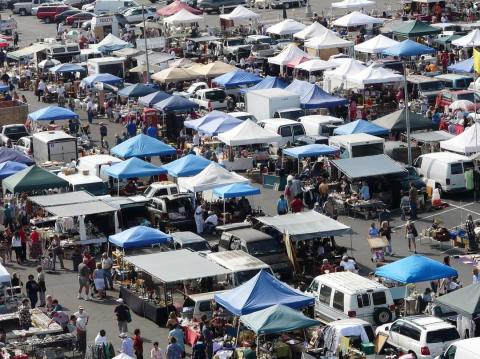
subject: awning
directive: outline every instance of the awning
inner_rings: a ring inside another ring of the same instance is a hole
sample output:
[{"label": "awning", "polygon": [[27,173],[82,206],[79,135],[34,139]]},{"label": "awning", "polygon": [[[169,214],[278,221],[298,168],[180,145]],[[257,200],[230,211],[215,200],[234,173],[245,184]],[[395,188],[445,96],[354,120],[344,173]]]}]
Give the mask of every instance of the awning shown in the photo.
[{"label": "awning", "polygon": [[31,202],[43,207],[48,206],[55,206],[64,205],[94,201],[98,201],[97,197],[92,195],[85,191],[74,191],[76,192],[71,192],[55,194],[37,196],[33,196],[28,198]]},{"label": "awning", "polygon": [[44,51],[47,47],[46,45],[42,44],[33,44],[33,45],[26,47],[16,51],[9,52],[7,53],[7,57],[15,60],[20,60],[25,57],[29,57],[33,55],[38,52]]},{"label": "awning", "polygon": [[439,131],[422,132],[418,133],[413,133],[411,134],[411,138],[419,142],[439,142],[451,139],[452,138],[456,136],[447,132],[439,130]]},{"label": "awning", "polygon": [[[171,283],[229,274],[230,271],[211,261],[203,257],[199,254],[186,249],[166,252],[160,252],[144,255],[128,256],[123,258],[125,261],[165,283]],[[188,263],[188,265],[178,265],[181,263]]]},{"label": "awning", "polygon": [[335,167],[351,179],[380,176],[405,172],[406,169],[386,155],[382,154],[380,155],[350,158],[331,161]]},{"label": "awning", "polygon": [[259,222],[272,227],[281,233],[288,233],[295,241],[330,236],[340,236],[351,232],[351,228],[329,217],[314,211],[308,211],[310,212],[295,213],[284,215],[270,217],[266,216],[257,218]]},{"label": "awning", "polygon": [[115,212],[117,209],[104,202],[100,200],[87,202],[45,207],[45,210],[55,216],[64,217],[72,217],[82,215],[89,215],[106,213]]}]

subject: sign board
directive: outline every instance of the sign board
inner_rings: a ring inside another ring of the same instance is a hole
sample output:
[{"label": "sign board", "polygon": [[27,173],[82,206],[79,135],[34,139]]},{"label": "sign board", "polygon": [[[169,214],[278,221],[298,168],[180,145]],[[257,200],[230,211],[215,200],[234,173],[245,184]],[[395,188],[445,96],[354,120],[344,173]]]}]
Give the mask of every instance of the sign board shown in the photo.
[{"label": "sign board", "polygon": [[11,18],[12,19],[4,20],[0,20],[0,31],[4,31],[17,29],[17,23],[15,19]]},{"label": "sign board", "polygon": [[[165,46],[165,38],[163,37],[157,37],[153,38],[148,38],[147,41],[147,45],[149,50],[154,49],[163,49]],[[136,41],[136,49],[145,51],[145,39],[141,39],[137,38]]]}]

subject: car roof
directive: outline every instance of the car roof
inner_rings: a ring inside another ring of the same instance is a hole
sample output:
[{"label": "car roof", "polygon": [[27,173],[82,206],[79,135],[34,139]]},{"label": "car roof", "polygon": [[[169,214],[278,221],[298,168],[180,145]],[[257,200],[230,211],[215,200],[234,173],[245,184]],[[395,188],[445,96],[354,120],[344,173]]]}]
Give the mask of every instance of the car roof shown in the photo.
[{"label": "car roof", "polygon": [[230,234],[248,243],[248,242],[252,242],[271,239],[273,238],[269,235],[265,233],[255,229],[251,228],[241,228],[243,229],[238,229],[230,230],[223,233],[228,234]]},{"label": "car roof", "polygon": [[171,233],[172,238],[174,242],[179,243],[183,245],[184,244],[195,243],[206,242],[206,240],[202,237],[197,234],[190,231],[183,231],[179,232],[175,232]]},{"label": "car roof", "polygon": [[438,160],[442,162],[461,161],[470,161],[470,159],[466,156],[450,152],[445,151],[443,152],[437,152],[425,154],[419,157],[426,158],[430,158]]},{"label": "car roof", "polygon": [[315,280],[320,282],[333,288],[339,289],[344,293],[353,295],[359,292],[364,292],[368,290],[383,290],[388,291],[388,288],[381,284],[375,281],[351,272],[346,271],[344,272],[338,272],[320,275],[315,278]]},{"label": "car roof", "polygon": [[413,316],[401,318],[407,322],[412,323],[426,330],[432,330],[448,328],[455,328],[453,325],[445,321],[440,318],[428,315],[419,315],[417,316]]},{"label": "car roof", "polygon": [[412,82],[418,83],[431,82],[436,82],[440,80],[435,78],[421,75],[407,75],[407,81]]}]

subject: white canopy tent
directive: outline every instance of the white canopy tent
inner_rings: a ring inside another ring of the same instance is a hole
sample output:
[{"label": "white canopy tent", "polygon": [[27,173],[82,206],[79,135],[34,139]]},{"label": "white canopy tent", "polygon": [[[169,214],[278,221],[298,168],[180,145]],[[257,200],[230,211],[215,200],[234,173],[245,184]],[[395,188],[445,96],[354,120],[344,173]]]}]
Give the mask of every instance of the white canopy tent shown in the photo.
[{"label": "white canopy tent", "polygon": [[332,32],[325,32],[322,36],[318,37],[314,37],[305,42],[305,48],[309,48],[317,50],[327,49],[334,48],[344,48],[351,47],[354,45],[352,41],[345,40],[337,36]]},{"label": "white canopy tent", "polygon": [[249,22],[253,20],[258,20],[260,17],[260,15],[248,9],[241,5],[238,5],[233,11],[228,14],[224,14],[220,15],[220,18],[223,19],[235,22],[235,23],[242,22]]},{"label": "white canopy tent", "polygon": [[199,22],[203,20],[203,17],[198,15],[193,14],[186,10],[187,9],[183,9],[181,10],[175,14],[164,19],[164,23],[166,23],[170,25],[190,24]]},{"label": "white canopy tent", "polygon": [[212,163],[206,167],[203,171],[192,177],[182,177],[178,178],[178,184],[181,189],[188,190],[195,193],[210,190],[224,185],[236,183],[249,183],[248,179],[233,172],[227,170],[216,163]]},{"label": "white canopy tent", "polygon": [[291,43],[285,48],[276,56],[268,58],[268,62],[276,65],[283,66],[296,59],[303,57],[310,58],[312,57],[302,50],[298,48],[297,44]]},{"label": "white canopy tent", "polygon": [[359,52],[375,54],[380,53],[384,50],[391,47],[395,46],[399,44],[399,42],[380,34],[371,39],[360,44],[354,46],[354,50]]},{"label": "white canopy tent", "polygon": [[335,2],[330,5],[334,8],[344,9],[361,8],[376,5],[375,1],[365,0],[342,0],[344,1],[336,2]]},{"label": "white canopy tent", "polygon": [[340,65],[336,63],[331,61],[327,61],[319,59],[311,59],[313,60],[306,61],[295,66],[295,69],[302,70],[309,72],[319,71],[332,69],[337,67]]},{"label": "white canopy tent", "polygon": [[218,135],[218,139],[224,143],[230,146],[236,146],[258,144],[269,144],[275,142],[280,142],[282,138],[280,135],[274,133],[264,129],[251,120],[247,119],[241,124],[235,127],[230,130],[225,132]]},{"label": "white canopy tent", "polygon": [[101,41],[99,43],[92,46],[93,48],[98,49],[107,48],[105,49],[112,48],[130,47],[132,45],[131,44],[110,33]]},{"label": "white canopy tent", "polygon": [[349,61],[344,61],[342,65],[335,69],[334,70],[326,71],[324,73],[323,89],[328,92],[332,92],[332,90],[344,84],[347,78],[356,74],[367,68],[357,61],[353,59],[349,59]]},{"label": "white canopy tent", "polygon": [[349,27],[362,26],[369,25],[380,24],[384,22],[384,20],[377,18],[375,18],[358,11],[354,11],[350,13],[337,19],[331,23],[335,26],[344,27]]},{"label": "white canopy tent", "polygon": [[466,35],[451,42],[452,45],[460,47],[469,47],[467,48],[473,47],[480,46],[480,31],[479,29],[475,29]]},{"label": "white canopy tent", "polygon": [[480,152],[480,123],[475,123],[475,125],[470,127],[466,128],[464,132],[460,134],[449,140],[444,141],[440,142],[440,147],[445,150],[462,154],[469,155]]},{"label": "white canopy tent", "polygon": [[292,19],[287,19],[283,21],[267,28],[266,31],[267,33],[281,36],[286,35],[291,35],[296,33],[302,30],[307,26],[303,24]]},{"label": "white canopy tent", "polygon": [[307,40],[313,37],[317,37],[322,36],[325,32],[332,31],[322,25],[318,22],[315,21],[310,25],[306,27],[302,30],[292,35],[296,38],[304,40]]},{"label": "white canopy tent", "polygon": [[364,88],[365,85],[387,83],[400,82],[404,80],[404,75],[397,74],[390,70],[372,64],[360,72],[356,73],[350,75],[347,80],[348,88]]}]

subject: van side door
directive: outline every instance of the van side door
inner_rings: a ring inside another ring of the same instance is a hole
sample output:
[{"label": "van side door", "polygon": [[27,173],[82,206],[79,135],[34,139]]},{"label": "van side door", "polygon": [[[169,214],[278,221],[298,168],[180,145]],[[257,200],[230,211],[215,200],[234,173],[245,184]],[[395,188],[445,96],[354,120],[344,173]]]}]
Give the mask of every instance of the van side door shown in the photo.
[{"label": "van side door", "polygon": [[332,288],[324,284],[320,284],[318,291],[318,295],[315,296],[315,315],[321,319],[326,320],[330,320],[329,316],[326,316],[327,310],[326,312],[325,308],[329,308],[331,304]]},{"label": "van side door", "polygon": [[355,310],[356,312],[356,317],[371,322],[373,322],[373,313],[372,302],[370,293],[360,293],[356,295],[356,302],[354,301],[354,305],[356,304],[356,308],[352,306],[351,310]]}]

